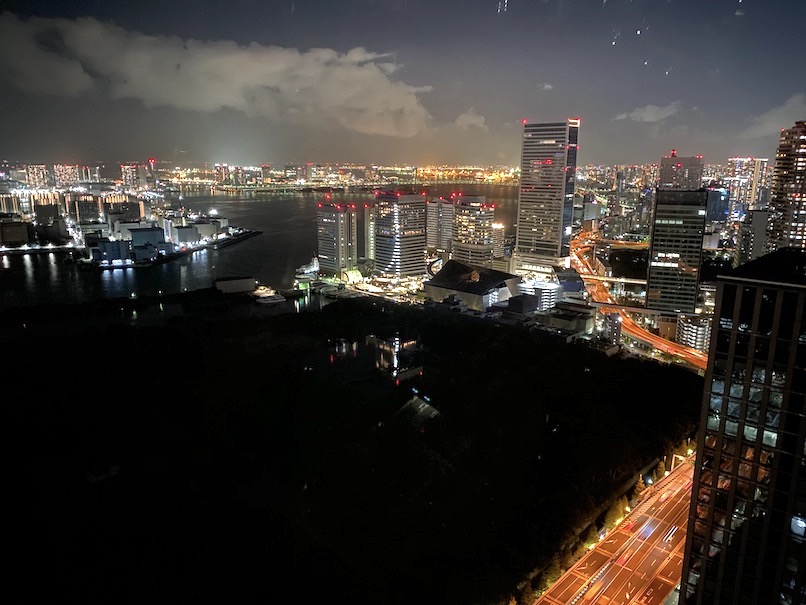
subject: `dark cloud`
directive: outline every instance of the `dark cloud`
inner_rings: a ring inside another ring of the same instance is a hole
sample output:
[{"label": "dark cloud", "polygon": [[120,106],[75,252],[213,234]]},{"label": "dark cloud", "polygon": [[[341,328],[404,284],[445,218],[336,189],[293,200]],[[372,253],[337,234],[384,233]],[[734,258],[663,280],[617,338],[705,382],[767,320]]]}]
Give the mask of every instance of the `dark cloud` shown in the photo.
[{"label": "dark cloud", "polygon": [[[34,18],[25,21],[7,12],[0,17],[0,74],[13,86],[26,92],[66,96],[101,93],[112,99],[138,99],[147,107],[165,107],[202,112],[230,109],[255,117],[325,126],[334,125],[363,134],[411,137],[427,129],[432,118],[418,97],[430,87],[414,87],[392,77],[399,66],[387,55],[356,47],[342,53],[325,47],[306,50],[256,44],[241,45],[227,40],[207,41],[141,34],[88,17],[75,20]],[[59,45],[41,45],[42,35],[58,41]]]}]

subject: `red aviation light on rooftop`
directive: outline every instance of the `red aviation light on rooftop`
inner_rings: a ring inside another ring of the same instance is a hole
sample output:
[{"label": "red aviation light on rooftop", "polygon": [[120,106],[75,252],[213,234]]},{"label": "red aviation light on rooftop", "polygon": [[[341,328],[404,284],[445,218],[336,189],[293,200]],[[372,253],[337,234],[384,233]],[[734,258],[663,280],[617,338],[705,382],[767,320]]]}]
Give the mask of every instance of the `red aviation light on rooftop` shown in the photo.
[{"label": "red aviation light on rooftop", "polygon": [[676,149],[671,149],[670,153],[670,157],[677,157],[677,154]]},{"label": "red aviation light on rooftop", "polygon": [[522,125],[526,125],[527,123],[527,119],[525,118],[524,117],[521,121]]},{"label": "red aviation light on rooftop", "polygon": [[148,158],[148,163],[153,164],[157,163],[156,162],[156,158]]},{"label": "red aviation light on rooftop", "polygon": [[321,203],[319,203],[317,204],[319,208],[322,208],[323,206],[323,204]]}]

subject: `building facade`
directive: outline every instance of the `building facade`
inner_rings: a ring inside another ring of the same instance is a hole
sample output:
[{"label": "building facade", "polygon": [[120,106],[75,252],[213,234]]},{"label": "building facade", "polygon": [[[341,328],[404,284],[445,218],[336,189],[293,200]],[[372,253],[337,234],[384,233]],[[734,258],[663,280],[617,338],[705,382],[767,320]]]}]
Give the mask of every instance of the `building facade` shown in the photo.
[{"label": "building facade", "polygon": [[81,182],[81,173],[78,165],[73,165],[55,164],[53,168],[55,188],[65,188],[77,185]]},{"label": "building facade", "polygon": [[375,255],[376,213],[375,205],[366,203],[363,208],[363,222],[364,236],[363,240],[364,246],[364,258],[374,261]]},{"label": "building facade", "polygon": [[790,249],[769,254],[717,278],[717,301],[706,373],[679,604],[683,605],[726,604],[800,604],[806,600],[806,347],[806,252]]},{"label": "building facade", "polygon": [[454,234],[454,221],[455,217],[454,202],[453,195],[450,199],[441,198],[426,201],[426,244],[428,248],[445,251],[450,251],[451,242]]},{"label": "building facade", "polygon": [[425,274],[426,226],[426,201],[424,196],[418,195],[385,192],[378,195],[376,199],[375,226],[375,269],[383,274],[398,277]]},{"label": "building facade", "polygon": [[760,200],[761,188],[766,185],[765,180],[767,172],[768,158],[740,157],[728,158],[728,175],[727,179],[730,191],[731,213],[735,215],[756,207]]},{"label": "building facade", "polygon": [[318,253],[320,272],[340,277],[344,271],[355,269],[357,265],[357,212],[355,204],[319,204],[317,215]]},{"label": "building facade", "polygon": [[769,209],[769,213],[767,250],[772,251],[786,247],[806,248],[806,121],[797,121],[793,128],[782,130],[776,156]]},{"label": "building facade", "polygon": [[669,155],[662,158],[659,170],[659,183],[658,188],[662,190],[695,190],[702,187],[704,164],[702,155],[684,157],[678,156],[676,150],[672,149]]},{"label": "building facade", "polygon": [[494,251],[494,231],[493,227],[495,208],[494,204],[487,204],[485,196],[460,196],[454,207],[455,216],[454,225],[454,232],[451,249],[453,258],[462,263],[488,267],[492,266]]},{"label": "building facade", "polygon": [[569,244],[571,235],[580,119],[570,118],[563,122],[547,123],[524,123],[515,250],[515,273],[527,273],[532,265],[561,264],[569,255]]},{"label": "building facade", "polygon": [[767,229],[769,214],[769,210],[750,210],[739,224],[732,264],[734,268],[762,256],[766,253]]},{"label": "building facade", "polygon": [[41,189],[48,188],[50,185],[50,177],[48,168],[46,165],[32,164],[26,165],[26,182],[30,188]]},{"label": "building facade", "polygon": [[646,303],[647,308],[670,313],[694,313],[696,308],[705,224],[707,199],[707,193],[704,189],[699,191],[657,190],[650,245]]}]

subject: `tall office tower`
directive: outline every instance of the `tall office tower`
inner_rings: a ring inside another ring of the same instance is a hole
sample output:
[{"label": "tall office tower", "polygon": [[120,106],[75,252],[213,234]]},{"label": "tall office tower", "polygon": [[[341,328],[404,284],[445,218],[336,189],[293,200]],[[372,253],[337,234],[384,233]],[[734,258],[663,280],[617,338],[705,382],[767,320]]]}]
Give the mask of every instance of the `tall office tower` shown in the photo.
[{"label": "tall office tower", "polygon": [[806,594],[806,344],[806,251],[783,249],[750,262],[718,278],[715,313],[704,390],[693,487],[683,565],[680,604],[801,604]]},{"label": "tall office tower", "polygon": [[386,192],[378,195],[376,201],[375,269],[385,274],[399,277],[404,276],[425,274],[425,259],[426,239],[425,235],[426,213],[426,202],[424,196]]},{"label": "tall office tower", "polygon": [[263,164],[261,167],[261,184],[269,184],[273,182],[273,179],[270,165]]},{"label": "tall office tower", "polygon": [[357,268],[357,212],[355,204],[323,204],[319,203],[317,214],[318,248],[318,256],[320,271],[340,278],[343,271]]},{"label": "tall office tower", "polygon": [[659,189],[666,190],[675,189],[693,191],[702,187],[704,165],[702,156],[681,157],[677,155],[676,149],[672,149],[669,155],[662,158],[659,171]]},{"label": "tall office tower", "polygon": [[363,220],[364,236],[363,240],[364,248],[364,258],[371,260],[375,260],[376,210],[374,204],[364,204],[363,213]]},{"label": "tall office tower", "polygon": [[769,210],[750,210],[743,218],[739,225],[732,263],[734,268],[764,255],[766,251],[767,236],[766,232],[769,216]]},{"label": "tall office tower", "polygon": [[697,300],[698,288],[706,214],[707,191],[684,191],[658,190],[656,196],[650,246],[646,304],[646,308],[674,313],[694,313]]},{"label": "tall office tower", "polygon": [[450,199],[439,198],[430,200],[426,202],[426,244],[428,248],[432,248],[444,251],[450,251],[451,241],[454,235],[455,203],[454,204],[455,196],[452,195]]},{"label": "tall office tower", "polygon": [[460,196],[455,206],[455,223],[453,240],[451,249],[453,259],[466,264],[488,267],[492,266],[494,246],[493,235],[493,229],[495,205],[486,203],[486,196]]},{"label": "tall office tower", "polygon": [[580,118],[569,118],[565,122],[547,123],[524,123],[515,251],[515,272],[523,274],[547,264],[564,264],[564,259],[569,256],[569,246],[572,224],[574,194]]},{"label": "tall office tower", "polygon": [[729,183],[731,204],[730,211],[732,215],[757,207],[762,187],[764,187],[768,158],[741,157],[728,158],[728,167],[729,175],[726,179]]},{"label": "tall office tower", "polygon": [[77,185],[81,180],[80,170],[78,165],[70,165],[57,164],[53,165],[54,181],[56,188],[63,188]]},{"label": "tall office tower", "polygon": [[786,247],[806,248],[806,121],[797,121],[792,129],[782,129],[776,155],[769,209],[768,237],[767,250],[772,251]]},{"label": "tall office tower", "polygon": [[146,184],[141,179],[141,172],[139,164],[120,164],[121,171],[121,175],[124,187],[130,189],[137,189]]},{"label": "tall office tower", "polygon": [[30,188],[43,189],[49,186],[50,181],[47,165],[30,164],[26,166],[26,177],[27,183]]}]

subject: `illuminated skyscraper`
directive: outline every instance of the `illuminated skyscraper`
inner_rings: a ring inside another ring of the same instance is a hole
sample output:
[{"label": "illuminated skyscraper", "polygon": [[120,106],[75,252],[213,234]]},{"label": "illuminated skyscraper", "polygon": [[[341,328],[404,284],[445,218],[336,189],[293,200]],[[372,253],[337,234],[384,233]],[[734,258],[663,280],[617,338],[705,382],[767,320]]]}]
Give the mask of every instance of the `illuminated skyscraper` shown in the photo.
[{"label": "illuminated skyscraper", "polygon": [[798,121],[793,128],[782,130],[776,156],[769,209],[770,213],[767,234],[768,234],[767,249],[771,251],[786,247],[806,248],[806,121]]},{"label": "illuminated skyscraper", "polygon": [[732,263],[734,268],[762,256],[766,253],[767,229],[769,214],[769,210],[750,210],[743,218],[739,225]]},{"label": "illuminated skyscraper", "polygon": [[452,196],[448,199],[440,198],[427,201],[426,206],[427,211],[426,224],[426,239],[427,247],[449,252],[454,233],[455,206],[454,202],[455,198]]},{"label": "illuminated skyscraper", "polygon": [[572,226],[573,207],[580,118],[569,118],[565,122],[549,123],[524,123],[522,147],[520,184],[515,249],[515,272],[523,274],[547,264],[563,264],[565,258],[569,256],[569,245]]},{"label": "illuminated skyscraper", "polygon": [[364,257],[370,260],[374,260],[375,256],[376,216],[376,210],[374,204],[365,203],[363,209],[364,247]]},{"label": "illuminated skyscraper", "polygon": [[488,267],[492,265],[494,246],[493,229],[495,206],[486,202],[485,196],[459,196],[455,208],[454,234],[452,245],[452,258],[464,264]]},{"label": "illuminated skyscraper", "polygon": [[357,265],[357,212],[355,204],[319,204],[317,215],[318,245],[318,256],[320,271],[340,278],[343,271],[355,269]]},{"label": "illuminated skyscraper", "polygon": [[57,164],[53,166],[55,187],[59,188],[63,188],[77,185],[81,180],[81,173],[78,165],[69,165]]},{"label": "illuminated skyscraper", "polygon": [[145,185],[144,171],[141,171],[141,167],[137,164],[121,164],[121,175],[124,188],[129,189],[139,189]]},{"label": "illuminated skyscraper", "polygon": [[664,190],[676,189],[681,190],[696,190],[702,187],[704,164],[702,156],[681,157],[677,155],[676,149],[672,149],[669,155],[662,158],[659,171],[659,189]]},{"label": "illuminated skyscraper", "polygon": [[701,259],[706,215],[707,193],[705,189],[698,191],[688,191],[658,190],[656,196],[650,248],[646,303],[647,308],[672,313],[694,313],[697,300]]},{"label": "illuminated skyscraper", "polygon": [[43,189],[49,187],[50,181],[47,165],[42,165],[30,164],[26,166],[26,173],[27,183],[30,188]]},{"label": "illuminated skyscraper", "polygon": [[762,187],[764,186],[768,159],[764,158],[742,157],[728,158],[729,175],[726,180],[729,184],[731,205],[730,210],[731,214],[735,214],[740,211],[746,211],[753,208],[758,204]]},{"label": "illuminated skyscraper", "polygon": [[736,605],[780,604],[804,604],[806,588],[806,362],[806,251],[785,248],[750,262],[717,279],[717,295],[703,399],[679,603],[683,605],[727,604]]},{"label": "illuminated skyscraper", "polygon": [[387,192],[378,195],[376,199],[376,211],[375,268],[382,273],[394,276],[425,275],[426,223],[426,202],[424,196],[411,194],[409,195]]}]

